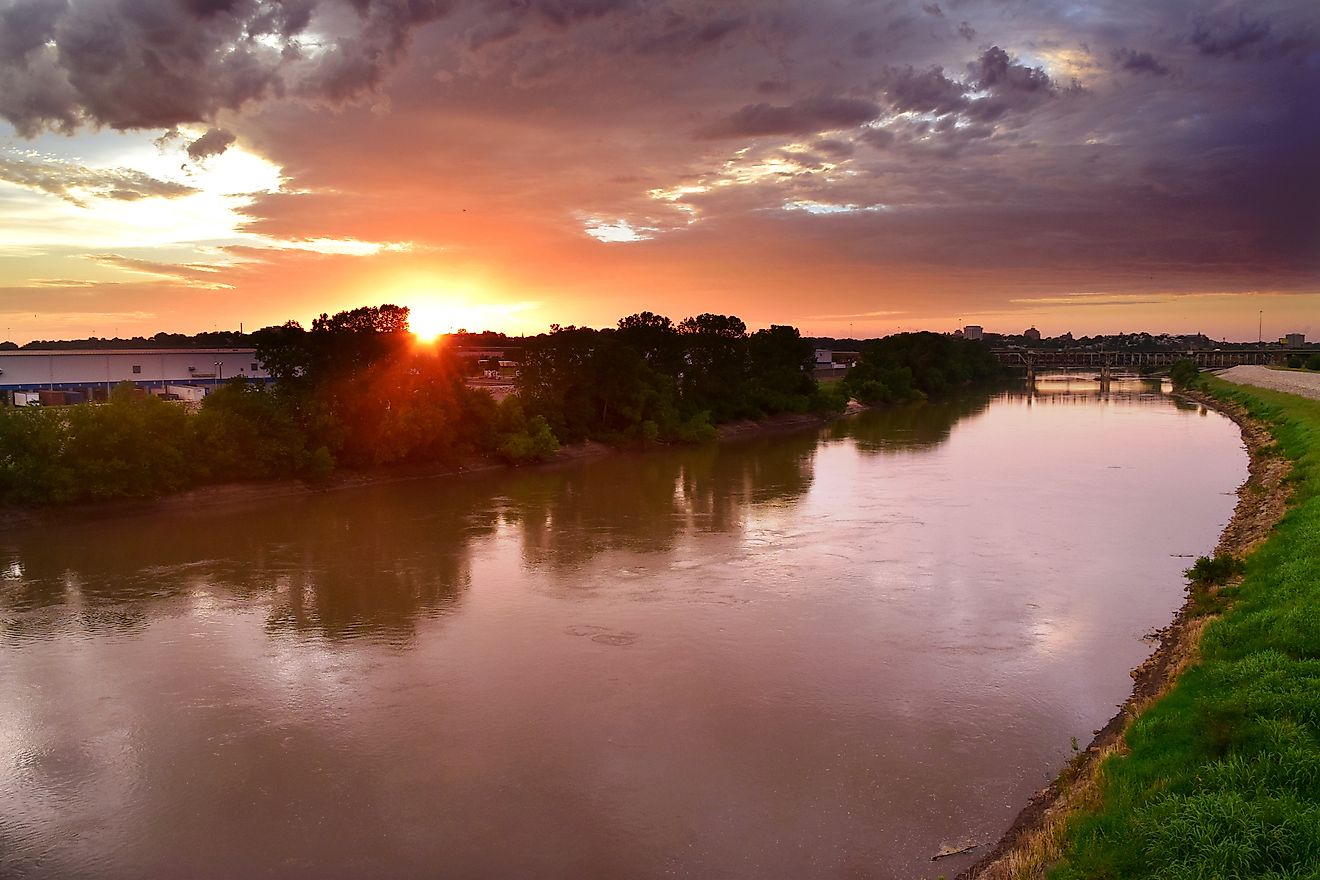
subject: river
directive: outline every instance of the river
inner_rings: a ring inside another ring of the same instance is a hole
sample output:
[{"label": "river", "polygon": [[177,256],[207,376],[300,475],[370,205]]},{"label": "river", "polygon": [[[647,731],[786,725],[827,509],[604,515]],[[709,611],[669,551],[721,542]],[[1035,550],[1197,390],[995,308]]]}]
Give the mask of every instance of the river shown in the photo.
[{"label": "river", "polygon": [[1182,568],[1213,547],[1246,474],[1246,454],[1232,422],[1132,380],[1103,395],[1091,383],[1041,381],[1038,394],[1011,393],[866,413],[820,429],[697,448],[628,454],[558,466],[400,483],[190,513],[70,522],[53,529],[0,534],[0,875],[9,878],[902,878],[953,875],[980,852],[932,863],[940,847],[991,843],[1130,692],[1129,671],[1153,650],[1147,636],[1182,604]]}]

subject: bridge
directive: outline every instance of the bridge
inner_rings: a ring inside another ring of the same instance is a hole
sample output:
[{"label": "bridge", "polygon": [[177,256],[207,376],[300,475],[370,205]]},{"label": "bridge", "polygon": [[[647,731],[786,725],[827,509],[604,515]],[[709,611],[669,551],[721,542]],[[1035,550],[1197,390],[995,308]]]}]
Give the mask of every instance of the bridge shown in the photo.
[{"label": "bridge", "polygon": [[1025,367],[1029,379],[1039,371],[1047,369],[1100,369],[1102,379],[1107,379],[1113,370],[1169,366],[1178,360],[1187,359],[1202,368],[1223,368],[1241,365],[1264,365],[1285,363],[1290,354],[1306,356],[1314,353],[1314,349],[1289,349],[1274,347],[1260,347],[1236,349],[1158,350],[1035,349],[1012,347],[991,349],[994,355],[1001,364]]}]

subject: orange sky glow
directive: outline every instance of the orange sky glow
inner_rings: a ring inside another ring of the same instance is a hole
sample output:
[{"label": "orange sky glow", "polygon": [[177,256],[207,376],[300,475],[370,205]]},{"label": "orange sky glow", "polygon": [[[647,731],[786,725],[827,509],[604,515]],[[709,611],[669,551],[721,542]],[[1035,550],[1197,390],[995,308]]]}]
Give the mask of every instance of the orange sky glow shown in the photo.
[{"label": "orange sky glow", "polygon": [[0,69],[0,339],[27,340],[259,327],[385,301],[410,306],[418,335],[487,329],[536,334],[553,323],[604,326],[631,312],[739,314],[751,328],[791,323],[809,335],[865,336],[976,323],[1000,332],[1197,332],[1238,341],[1320,329],[1320,124],[1312,102],[1320,87],[1320,29],[1304,0],[1270,0],[1234,15],[1209,2],[902,3],[537,0],[517,4],[312,0],[298,6],[254,0],[177,3],[100,0],[67,6],[0,3],[0,30],[9,34]]}]

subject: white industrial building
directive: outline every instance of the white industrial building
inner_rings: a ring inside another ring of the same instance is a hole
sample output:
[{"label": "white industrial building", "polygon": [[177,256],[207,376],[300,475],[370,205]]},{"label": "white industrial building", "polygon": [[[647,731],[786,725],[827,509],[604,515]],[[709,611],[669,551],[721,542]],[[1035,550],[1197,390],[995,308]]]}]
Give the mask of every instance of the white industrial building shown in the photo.
[{"label": "white industrial building", "polygon": [[251,347],[220,349],[94,350],[0,350],[0,390],[13,402],[15,392],[50,390],[81,392],[89,399],[101,397],[118,383],[127,382],[154,393],[169,394],[185,399],[197,400],[222,382],[241,376],[263,381],[269,378]]}]

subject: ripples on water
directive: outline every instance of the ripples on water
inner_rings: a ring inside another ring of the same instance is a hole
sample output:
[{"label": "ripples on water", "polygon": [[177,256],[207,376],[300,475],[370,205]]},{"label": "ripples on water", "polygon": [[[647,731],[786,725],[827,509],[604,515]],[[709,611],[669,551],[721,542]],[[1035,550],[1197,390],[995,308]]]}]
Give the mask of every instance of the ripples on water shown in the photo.
[{"label": "ripples on water", "polygon": [[1043,385],[1037,397],[1011,394],[875,412],[814,432],[525,471],[377,487],[169,518],[134,517],[0,537],[0,875],[24,877],[907,877],[954,873],[976,854],[930,863],[940,846],[992,841],[1068,757],[1070,736],[1086,742],[1129,691],[1128,671],[1151,649],[1141,638],[1180,605],[1182,555],[1207,552],[1230,513],[1246,461],[1232,423],[1134,382],[1104,397],[1084,384]]}]

